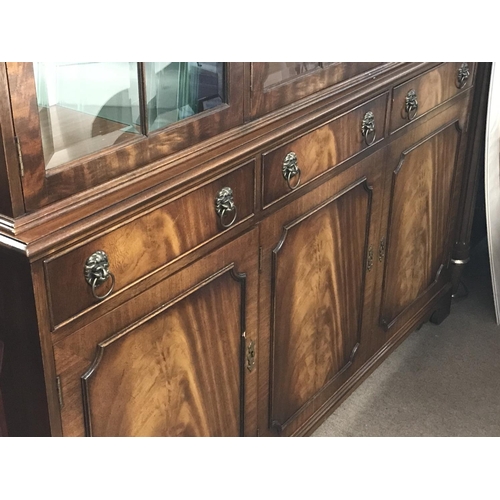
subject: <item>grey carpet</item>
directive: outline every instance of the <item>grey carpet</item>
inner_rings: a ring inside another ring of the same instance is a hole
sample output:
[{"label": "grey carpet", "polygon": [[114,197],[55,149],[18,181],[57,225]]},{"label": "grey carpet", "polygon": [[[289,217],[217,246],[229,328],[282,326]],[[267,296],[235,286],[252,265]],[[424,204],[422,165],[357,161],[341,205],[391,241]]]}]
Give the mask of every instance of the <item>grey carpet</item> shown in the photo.
[{"label": "grey carpet", "polygon": [[500,327],[496,326],[490,279],[487,248],[484,240],[472,252],[471,261],[464,275],[464,282],[470,291],[468,297],[454,300],[450,316],[439,326],[427,323],[419,330],[412,333],[312,435],[318,437],[339,436],[500,436]]}]

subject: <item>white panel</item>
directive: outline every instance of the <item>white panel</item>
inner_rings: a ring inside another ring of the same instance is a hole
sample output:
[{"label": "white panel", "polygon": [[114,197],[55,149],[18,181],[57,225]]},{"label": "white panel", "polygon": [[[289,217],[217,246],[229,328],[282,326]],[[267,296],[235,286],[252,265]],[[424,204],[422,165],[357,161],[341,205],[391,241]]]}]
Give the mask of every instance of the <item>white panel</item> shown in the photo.
[{"label": "white panel", "polygon": [[485,153],[485,190],[486,212],[487,232],[495,309],[497,324],[500,324],[500,67],[498,63],[493,63],[489,97],[486,130]]}]

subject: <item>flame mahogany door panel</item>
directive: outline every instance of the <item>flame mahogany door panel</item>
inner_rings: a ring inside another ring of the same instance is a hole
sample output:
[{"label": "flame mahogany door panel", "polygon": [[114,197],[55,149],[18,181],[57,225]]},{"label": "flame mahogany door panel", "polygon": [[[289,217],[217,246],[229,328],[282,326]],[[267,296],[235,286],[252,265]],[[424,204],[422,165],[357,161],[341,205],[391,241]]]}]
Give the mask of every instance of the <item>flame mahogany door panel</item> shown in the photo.
[{"label": "flame mahogany door panel", "polygon": [[257,306],[258,250],[257,231],[255,230],[224,246],[175,274],[104,316],[98,321],[56,343],[54,347],[55,360],[61,388],[63,435],[74,436],[253,436],[257,435],[256,418],[257,364]]},{"label": "flame mahogany door panel", "polygon": [[383,183],[381,172],[383,152],[379,152],[325,183],[263,221],[261,229],[262,263],[260,302],[261,306],[260,325],[261,338],[260,367],[259,424],[260,432],[272,435],[291,435],[330,399],[339,387],[361,366],[369,349],[369,323],[372,291],[374,286],[374,247],[378,239]]},{"label": "flame mahogany door panel", "polygon": [[382,229],[385,239],[385,266],[383,273],[379,318],[379,328],[391,336],[428,302],[451,287],[449,267],[453,242],[453,237],[457,222],[457,205],[459,201],[464,155],[463,125],[468,106],[467,99],[463,99],[391,145],[387,154],[384,221],[387,226]]}]

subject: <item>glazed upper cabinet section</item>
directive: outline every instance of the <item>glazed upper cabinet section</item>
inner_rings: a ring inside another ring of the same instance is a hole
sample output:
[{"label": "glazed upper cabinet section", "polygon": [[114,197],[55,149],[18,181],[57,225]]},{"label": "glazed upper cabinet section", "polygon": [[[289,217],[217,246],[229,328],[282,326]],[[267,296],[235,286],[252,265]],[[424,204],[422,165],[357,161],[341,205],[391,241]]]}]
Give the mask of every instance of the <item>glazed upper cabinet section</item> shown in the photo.
[{"label": "glazed upper cabinet section", "polygon": [[242,92],[239,83],[242,77],[242,64],[237,63],[161,62],[138,63],[134,62],[83,62],[77,63],[8,63],[7,67],[11,96],[12,111],[24,167],[23,186],[26,208],[31,210],[97,185],[214,136],[243,122]]},{"label": "glazed upper cabinet section", "polygon": [[263,62],[261,63],[251,63],[250,78],[251,95],[248,114],[250,118],[256,118],[331,86],[336,85],[364,74],[378,68],[384,64],[371,62],[367,63],[313,62]]}]

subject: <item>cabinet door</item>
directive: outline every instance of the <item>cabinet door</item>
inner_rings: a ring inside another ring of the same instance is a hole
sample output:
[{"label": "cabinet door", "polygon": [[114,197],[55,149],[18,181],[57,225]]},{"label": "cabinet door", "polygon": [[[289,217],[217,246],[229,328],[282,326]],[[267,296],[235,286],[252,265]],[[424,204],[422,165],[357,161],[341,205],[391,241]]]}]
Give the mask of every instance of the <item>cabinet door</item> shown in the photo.
[{"label": "cabinet door", "polygon": [[378,238],[382,196],[381,153],[377,153],[315,189],[263,221],[261,228],[262,266],[260,297],[261,313],[261,354],[259,417],[261,432],[291,435],[324,405],[328,406],[329,400],[341,386],[362,364],[369,339],[370,293],[374,285],[374,246]]},{"label": "cabinet door", "polygon": [[306,62],[265,62],[260,63],[251,63],[249,117],[254,118],[258,117],[292,103],[330,86],[336,85],[382,67],[383,63],[374,63]]},{"label": "cabinet door", "polygon": [[389,149],[386,163],[387,173],[386,182],[385,227],[385,268],[383,272],[383,280],[379,321],[380,327],[391,334],[400,328],[416,313],[438,294],[444,292],[443,288],[450,287],[449,267],[459,199],[463,165],[463,157],[465,142],[462,131],[467,109],[467,98],[462,100],[394,142]]},{"label": "cabinet door", "polygon": [[255,230],[226,245],[149,289],[92,324],[55,344],[54,355],[61,388],[63,434],[69,436],[235,436],[256,435],[257,349],[257,312],[258,246],[257,233]]},{"label": "cabinet door", "polygon": [[7,63],[7,72],[11,96],[12,113],[24,170],[22,181],[26,210],[32,210],[79,192],[96,186],[176,152],[192,146],[243,123],[242,63],[180,63],[168,62],[144,63],[128,62],[86,63]]}]

